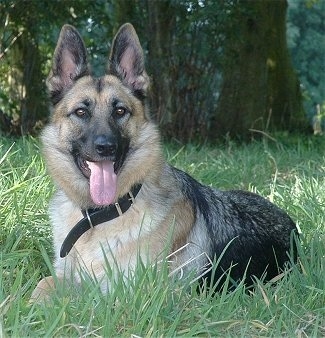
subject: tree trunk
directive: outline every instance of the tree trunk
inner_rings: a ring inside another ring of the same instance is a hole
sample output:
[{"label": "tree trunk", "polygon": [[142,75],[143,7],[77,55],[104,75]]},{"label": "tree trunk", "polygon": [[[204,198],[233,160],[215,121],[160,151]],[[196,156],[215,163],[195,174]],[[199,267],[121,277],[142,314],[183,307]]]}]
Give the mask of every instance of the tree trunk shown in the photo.
[{"label": "tree trunk", "polygon": [[286,12],[287,4],[286,0],[254,0],[250,1],[240,0],[236,6],[236,26],[228,32],[234,36],[228,36],[225,51],[226,62],[223,74],[223,80],[213,130],[218,136],[223,135],[246,137],[250,134],[250,129],[266,131],[275,129],[290,130],[307,126],[298,79],[293,69],[287,47],[286,38]]},{"label": "tree trunk", "polygon": [[169,62],[170,56],[171,37],[175,20],[175,14],[170,1],[157,1],[147,0],[148,18],[149,25],[148,26],[149,37],[148,49],[150,62],[148,70],[151,77],[152,95],[152,100],[151,107],[158,123],[162,125],[168,125],[172,120],[172,96],[171,92],[173,87],[170,76],[170,66]]}]

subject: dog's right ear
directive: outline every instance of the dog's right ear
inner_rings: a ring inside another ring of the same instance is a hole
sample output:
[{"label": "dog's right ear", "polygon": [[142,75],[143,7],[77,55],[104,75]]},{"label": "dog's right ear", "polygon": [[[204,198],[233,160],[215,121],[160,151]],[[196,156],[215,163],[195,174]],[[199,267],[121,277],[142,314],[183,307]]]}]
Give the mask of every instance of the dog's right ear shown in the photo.
[{"label": "dog's right ear", "polygon": [[67,89],[71,88],[71,87],[77,79],[85,75],[89,74],[86,49],[82,39],[76,29],[70,25],[63,25],[54,54],[52,68],[47,79],[47,85],[53,105],[60,101],[60,100]]}]

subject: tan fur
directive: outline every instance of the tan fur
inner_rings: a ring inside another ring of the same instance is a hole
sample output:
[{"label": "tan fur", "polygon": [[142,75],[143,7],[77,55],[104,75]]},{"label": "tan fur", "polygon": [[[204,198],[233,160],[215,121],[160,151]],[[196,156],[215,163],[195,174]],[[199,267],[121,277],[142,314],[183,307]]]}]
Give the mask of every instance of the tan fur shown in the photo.
[{"label": "tan fur", "polygon": [[[57,194],[52,203],[51,221],[54,226],[54,243],[56,250],[55,268],[58,276],[63,279],[63,275],[73,275],[76,281],[79,281],[79,270],[83,269],[96,276],[99,281],[105,276],[106,259],[114,267],[116,261],[118,270],[122,270],[126,274],[136,268],[137,257],[139,253],[144,262],[155,262],[186,243],[193,223],[193,212],[190,205],[182,199],[177,200],[171,205],[166,205],[165,210],[156,210],[153,202],[153,206],[144,199],[141,191],[134,204],[129,211],[115,220],[102,224],[84,234],[77,242],[69,255],[64,260],[58,256],[58,250],[68,232],[82,216],[80,212],[69,200],[64,194]],[[102,287],[103,291],[107,291],[106,286],[108,281],[104,281]],[[47,293],[35,291],[34,294],[44,295]],[[155,193],[152,189],[152,197],[154,202]],[[182,261],[175,262],[173,266],[177,266]],[[43,288],[42,282],[37,288]],[[59,207],[59,212],[52,207]],[[167,189],[173,189],[170,185]]]}]

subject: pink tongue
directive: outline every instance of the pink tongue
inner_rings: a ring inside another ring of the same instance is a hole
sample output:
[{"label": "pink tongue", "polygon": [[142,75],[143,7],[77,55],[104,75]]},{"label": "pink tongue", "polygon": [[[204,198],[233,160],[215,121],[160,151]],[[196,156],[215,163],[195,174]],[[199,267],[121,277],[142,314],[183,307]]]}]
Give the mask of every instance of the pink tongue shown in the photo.
[{"label": "pink tongue", "polygon": [[91,162],[86,161],[91,171],[90,180],[90,191],[91,197],[93,201],[96,205],[108,205],[113,203],[115,198],[116,192],[116,185],[117,177],[114,171],[114,162],[109,161]]}]

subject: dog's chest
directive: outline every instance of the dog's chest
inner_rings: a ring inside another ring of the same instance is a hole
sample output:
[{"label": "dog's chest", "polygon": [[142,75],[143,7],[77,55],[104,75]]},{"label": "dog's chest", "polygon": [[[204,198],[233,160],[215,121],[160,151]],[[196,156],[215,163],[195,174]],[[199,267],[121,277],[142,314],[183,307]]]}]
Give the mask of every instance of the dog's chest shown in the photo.
[{"label": "dog's chest", "polygon": [[[157,245],[152,245],[152,235],[159,222],[156,213],[154,220],[150,212],[150,206],[143,201],[141,201],[132,206],[125,214],[111,221],[100,224],[84,233],[77,241],[68,256],[63,259],[59,257],[59,252],[62,244],[65,238],[74,225],[83,217],[81,211],[70,203],[66,201],[60,204],[60,208],[51,208],[51,222],[52,220],[56,260],[55,265],[58,273],[62,273],[68,267],[73,271],[79,267],[85,268],[89,272],[94,273],[98,276],[102,276],[105,270],[105,265],[113,265],[117,264],[120,269],[125,271],[134,267],[139,253],[146,260],[151,260],[152,256],[156,256],[162,248],[158,248]],[[57,199],[54,205],[58,206]],[[162,215],[158,216],[159,220]]]}]

